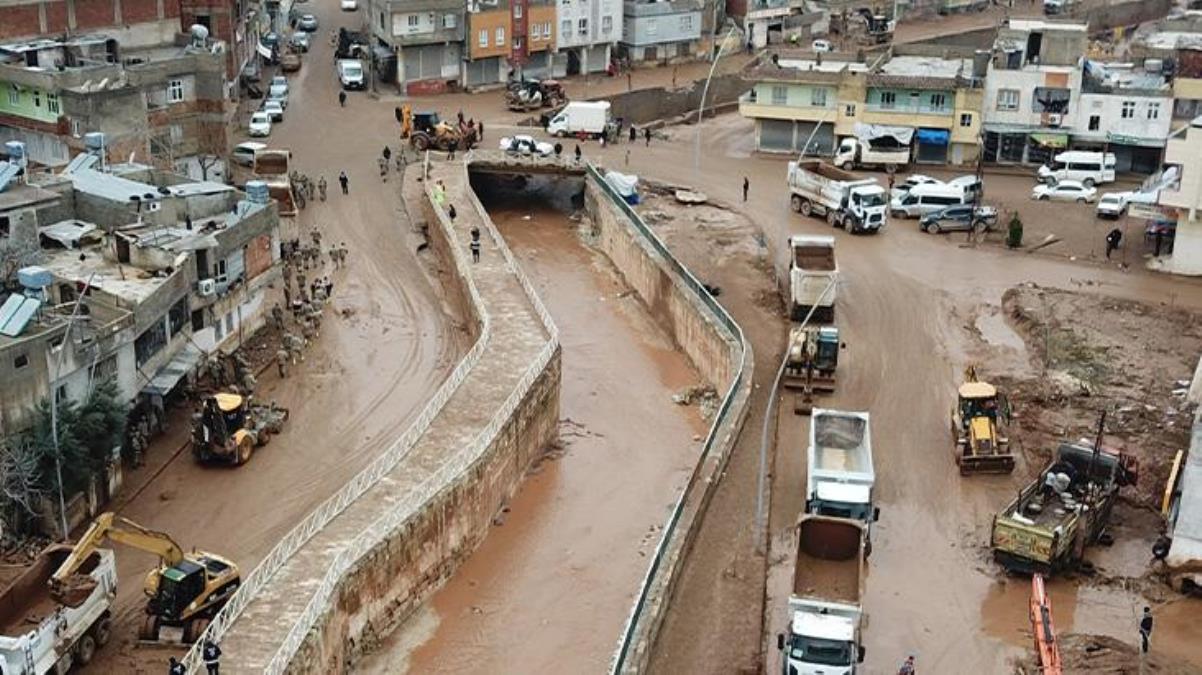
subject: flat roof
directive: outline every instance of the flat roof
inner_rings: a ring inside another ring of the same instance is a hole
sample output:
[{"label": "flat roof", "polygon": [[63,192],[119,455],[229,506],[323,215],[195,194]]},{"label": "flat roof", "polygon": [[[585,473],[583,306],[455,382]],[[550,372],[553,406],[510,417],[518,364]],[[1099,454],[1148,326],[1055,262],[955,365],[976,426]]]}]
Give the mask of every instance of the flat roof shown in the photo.
[{"label": "flat roof", "polygon": [[1202,49],[1202,33],[1179,31],[1161,31],[1144,35],[1142,39],[1144,45],[1152,48],[1169,50],[1180,49]]},{"label": "flat roof", "polygon": [[1087,24],[1081,23],[1047,21],[1039,19],[1029,19],[1011,18],[1009,21],[1009,28],[1017,30],[1030,31],[1043,31],[1052,30],[1069,31],[1085,33],[1088,28]]},{"label": "flat roof", "polygon": [[23,208],[59,199],[58,193],[27,183],[21,184],[11,185],[0,194],[0,212]]},{"label": "flat roof", "polygon": [[867,64],[857,61],[824,59],[820,62],[813,58],[779,58],[776,65],[783,69],[818,72],[836,73],[845,71],[850,72],[866,72],[868,68]]},{"label": "flat roof", "polygon": [[880,67],[880,72],[887,75],[904,76],[912,76],[934,78],[952,78],[960,75],[971,76],[973,65],[971,59],[948,59],[937,57],[907,55],[894,57]]},{"label": "flat roof", "polygon": [[132,180],[111,174],[90,169],[80,169],[69,174],[75,190],[125,204],[131,203],[134,196],[142,200],[154,200],[161,199],[167,195],[162,194],[157,186]]},{"label": "flat roof", "polygon": [[164,274],[157,274],[126,264],[119,264],[104,257],[97,246],[81,250],[45,251],[41,266],[50,271],[57,279],[83,283],[91,279],[91,286],[114,296],[134,302],[141,302],[149,297],[171,277]]}]

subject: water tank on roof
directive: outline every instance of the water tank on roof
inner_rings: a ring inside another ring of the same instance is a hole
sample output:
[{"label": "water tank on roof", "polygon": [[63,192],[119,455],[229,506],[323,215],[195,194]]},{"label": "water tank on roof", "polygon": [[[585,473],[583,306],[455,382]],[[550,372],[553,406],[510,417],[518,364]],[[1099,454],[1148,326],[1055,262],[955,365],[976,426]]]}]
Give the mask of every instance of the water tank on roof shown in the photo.
[{"label": "water tank on roof", "polygon": [[193,24],[190,28],[191,44],[195,47],[205,47],[209,36],[209,31],[205,26],[198,24]]},{"label": "water tank on roof", "polygon": [[49,286],[53,283],[53,277],[50,271],[40,266],[28,266],[18,270],[18,281],[25,289],[39,291]]},{"label": "water tank on roof", "polygon": [[105,143],[105,138],[103,132],[89,132],[84,135],[85,148],[90,152],[99,153],[103,151]]},{"label": "water tank on roof", "polygon": [[26,152],[25,143],[18,141],[9,141],[4,144],[5,152],[12,163],[24,166],[26,163]]},{"label": "water tank on roof", "polygon": [[253,180],[246,183],[245,188],[249,202],[260,204],[267,204],[270,199],[268,187],[264,181]]}]

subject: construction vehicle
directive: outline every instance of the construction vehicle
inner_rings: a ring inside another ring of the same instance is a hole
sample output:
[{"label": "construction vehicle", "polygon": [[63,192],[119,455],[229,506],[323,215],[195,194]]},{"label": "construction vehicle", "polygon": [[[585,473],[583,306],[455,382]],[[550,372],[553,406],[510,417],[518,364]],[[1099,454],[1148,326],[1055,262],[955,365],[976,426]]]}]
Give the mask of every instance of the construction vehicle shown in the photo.
[{"label": "construction vehicle", "polygon": [[839,168],[818,160],[800,160],[789,163],[787,177],[791,208],[805,216],[826,216],[828,224],[834,227],[841,227],[850,233],[877,232],[885,225],[887,202],[886,190],[874,179],[861,179]]},{"label": "construction vehicle", "polygon": [[798,673],[838,673],[850,675],[856,673],[865,656],[865,649],[861,644],[863,574],[865,538],[863,525],[855,520],[803,514],[798,524],[797,556],[793,578],[793,591],[788,601],[789,618],[788,633],[777,635],[777,646],[782,652],[782,674],[787,675]]},{"label": "construction vehicle", "polygon": [[1011,473],[1016,463],[1011,452],[1008,438],[999,431],[1000,424],[1009,422],[1010,412],[1008,400],[998,392],[994,385],[978,380],[974,365],[966,368],[965,381],[958,389],[958,402],[951,412],[951,427],[955,443],[955,458],[962,475],[981,473]]},{"label": "construction vehicle", "polygon": [[48,583],[52,574],[74,552],[70,545],[54,544],[43,550],[34,563],[0,593],[0,674],[38,675],[67,673],[73,665],[84,666],[91,662],[97,650],[109,642],[112,635],[112,605],[115,599],[117,578],[115,556],[111,550],[96,548],[79,558],[78,574],[88,581],[88,590],[81,589],[72,606],[51,597]]},{"label": "construction vehicle", "polygon": [[568,98],[561,84],[555,80],[527,80],[512,83],[506,93],[506,104],[509,110],[522,112],[539,109],[545,107],[557,107],[567,102]]},{"label": "construction vehicle", "polygon": [[856,520],[864,525],[865,545],[865,557],[871,552],[871,526],[879,519],[880,509],[874,505],[874,489],[875,479],[872,450],[869,413],[818,409],[813,411],[809,435],[805,513]]},{"label": "construction vehicle", "polygon": [[1058,571],[1074,569],[1082,560],[1086,548],[1100,540],[1121,487],[1135,484],[1138,477],[1138,464],[1134,457],[1108,449],[1082,438],[1078,443],[1060,443],[1051,462],[1003,511],[994,517],[991,535],[991,546],[995,560],[1012,573],[1039,573],[1048,576]]},{"label": "construction vehicle", "polygon": [[833,393],[836,385],[835,373],[838,363],[839,352],[841,347],[838,328],[833,326],[794,326],[791,330],[782,383],[786,388],[801,390],[795,400],[795,414],[811,414],[813,407],[813,393]]},{"label": "construction vehicle", "polygon": [[425,112],[413,113],[410,106],[406,105],[402,107],[401,124],[401,138],[408,140],[413,147],[420,152],[430,149],[448,150],[452,147],[464,148],[462,142],[466,140],[468,149],[475,144],[474,131],[465,132],[448,122],[442,121],[437,112]]},{"label": "construction vehicle", "polygon": [[273,404],[263,405],[252,403],[249,398],[236,394],[223,392],[209,396],[202,400],[200,412],[193,416],[192,442],[192,453],[197,460],[204,462],[218,460],[239,465],[245,464],[250,458],[254,448],[266,445],[272,436],[280,433],[289,416],[289,410]]},{"label": "construction vehicle", "polygon": [[1039,668],[1042,675],[1062,675],[1063,670],[1060,657],[1059,644],[1056,636],[1052,617],[1050,599],[1046,591],[1043,577],[1035,573],[1032,578],[1032,592],[1030,600],[1030,618]]},{"label": "construction vehicle", "polygon": [[291,150],[263,148],[255,152],[252,161],[252,171],[254,179],[263,181],[267,186],[270,197],[276,200],[279,217],[289,217],[297,215],[296,191],[291,179]]},{"label": "construction vehicle", "polygon": [[1165,529],[1153,548],[1153,556],[1165,562],[1169,582],[1173,588],[1184,594],[1202,595],[1202,410],[1195,414],[1191,435],[1191,445],[1188,451],[1179,451],[1172,466],[1162,501],[1162,514],[1165,519]]},{"label": "construction vehicle", "polygon": [[138,635],[143,640],[158,642],[162,626],[181,628],[183,642],[193,642],[204,630],[212,616],[220,609],[241,583],[239,568],[234,562],[215,554],[196,550],[186,554],[168,534],[150,530],[112,513],[104,513],[96,518],[49,580],[50,596],[68,607],[82,607],[98,585],[109,583],[115,587],[115,577],[102,581],[85,572],[104,541],[109,540],[157,555],[160,563],[146,575],[144,589],[148,599],[145,611],[147,615]]},{"label": "construction vehicle", "polygon": [[833,236],[794,235],[789,238],[790,252],[790,317],[795,321],[802,321],[812,312],[814,321],[833,322],[836,291],[835,285],[838,274],[834,251],[835,243]]}]

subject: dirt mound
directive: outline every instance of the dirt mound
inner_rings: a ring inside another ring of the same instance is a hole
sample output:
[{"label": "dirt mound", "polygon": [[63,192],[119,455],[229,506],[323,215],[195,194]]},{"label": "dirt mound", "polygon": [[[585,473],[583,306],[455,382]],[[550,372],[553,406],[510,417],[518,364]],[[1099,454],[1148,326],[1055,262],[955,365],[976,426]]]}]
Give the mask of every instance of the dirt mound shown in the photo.
[{"label": "dirt mound", "polygon": [[[1140,665],[1140,656],[1135,645],[1125,643],[1112,637],[1082,634],[1068,634],[1061,636],[1061,657],[1065,675],[1109,675],[1147,673],[1159,673],[1165,675],[1195,673],[1197,669],[1156,654],[1154,646],[1151,654],[1145,655],[1142,671]],[[1038,673],[1039,669],[1033,659],[1016,667],[1017,673]]]}]

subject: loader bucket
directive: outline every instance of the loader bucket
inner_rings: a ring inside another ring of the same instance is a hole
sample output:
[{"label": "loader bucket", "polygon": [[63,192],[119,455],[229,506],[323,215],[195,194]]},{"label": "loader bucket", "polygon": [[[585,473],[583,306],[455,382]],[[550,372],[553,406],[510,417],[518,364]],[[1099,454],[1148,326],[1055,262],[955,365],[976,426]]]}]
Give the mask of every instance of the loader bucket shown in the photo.
[{"label": "loader bucket", "polygon": [[794,413],[798,415],[808,416],[812,414],[814,406],[813,401],[813,397],[809,391],[804,391],[794,396]]},{"label": "loader bucket", "polygon": [[957,457],[961,475],[967,475],[987,473],[1000,474],[1008,474],[1012,472],[1015,466],[1014,456],[1010,454],[998,454],[994,455],[961,455]]}]

